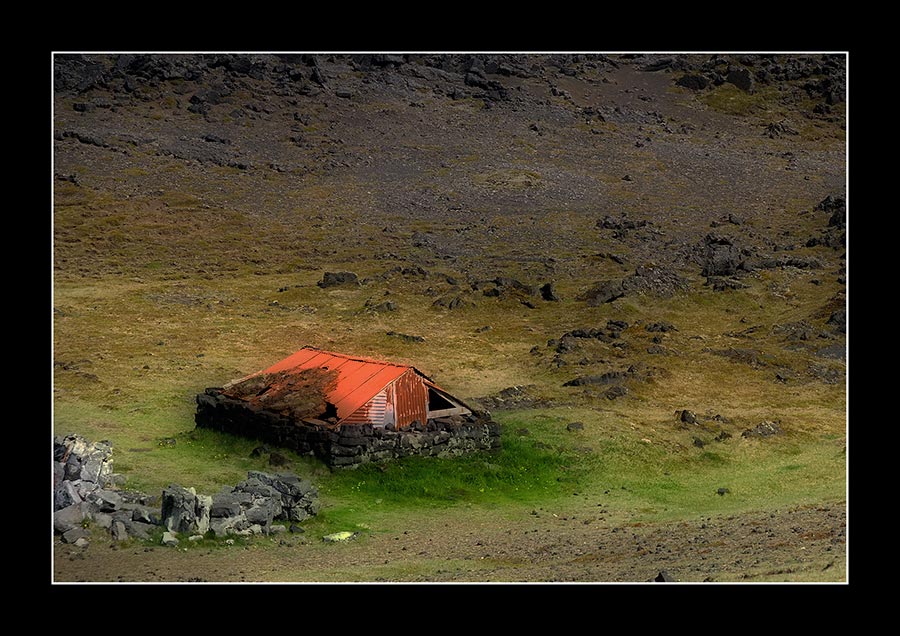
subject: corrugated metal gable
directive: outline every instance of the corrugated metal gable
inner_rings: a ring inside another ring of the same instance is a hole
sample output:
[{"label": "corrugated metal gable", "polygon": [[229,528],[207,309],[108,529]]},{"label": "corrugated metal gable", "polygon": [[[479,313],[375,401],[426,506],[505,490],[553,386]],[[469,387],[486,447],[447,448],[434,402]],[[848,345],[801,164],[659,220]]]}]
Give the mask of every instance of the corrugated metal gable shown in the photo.
[{"label": "corrugated metal gable", "polygon": [[360,357],[353,357],[308,347],[304,348],[255,375],[282,372],[297,372],[307,369],[317,368],[338,373],[335,380],[326,387],[327,400],[336,406],[338,420],[342,421],[352,415],[394,380],[414,368],[411,367],[387,363]]}]

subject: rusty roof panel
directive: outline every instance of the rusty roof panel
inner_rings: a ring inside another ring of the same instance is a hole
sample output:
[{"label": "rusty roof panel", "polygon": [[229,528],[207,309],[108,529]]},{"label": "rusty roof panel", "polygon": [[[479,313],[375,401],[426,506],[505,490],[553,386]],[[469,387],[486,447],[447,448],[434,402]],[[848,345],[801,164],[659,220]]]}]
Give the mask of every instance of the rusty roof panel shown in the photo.
[{"label": "rusty roof panel", "polygon": [[336,406],[339,421],[351,415],[393,381],[414,368],[407,365],[401,365],[374,360],[362,357],[350,356],[321,350],[310,347],[305,347],[292,355],[264,370],[250,376],[282,372],[290,374],[313,368],[336,372],[336,377],[326,388],[328,401]]}]

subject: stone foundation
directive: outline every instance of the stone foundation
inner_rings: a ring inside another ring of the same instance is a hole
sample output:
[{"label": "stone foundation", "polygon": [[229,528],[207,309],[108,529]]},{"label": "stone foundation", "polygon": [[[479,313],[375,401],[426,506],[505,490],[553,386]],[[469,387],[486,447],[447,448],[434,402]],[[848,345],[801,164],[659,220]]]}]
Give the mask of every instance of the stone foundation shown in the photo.
[{"label": "stone foundation", "polygon": [[500,448],[500,426],[486,415],[453,416],[428,420],[425,424],[416,423],[397,431],[365,424],[351,424],[333,427],[298,421],[280,414],[256,408],[245,402],[224,396],[219,388],[210,388],[196,397],[198,408],[194,419],[198,427],[214,429],[292,449],[302,454],[314,454],[331,467],[349,467],[414,455],[446,457]]}]

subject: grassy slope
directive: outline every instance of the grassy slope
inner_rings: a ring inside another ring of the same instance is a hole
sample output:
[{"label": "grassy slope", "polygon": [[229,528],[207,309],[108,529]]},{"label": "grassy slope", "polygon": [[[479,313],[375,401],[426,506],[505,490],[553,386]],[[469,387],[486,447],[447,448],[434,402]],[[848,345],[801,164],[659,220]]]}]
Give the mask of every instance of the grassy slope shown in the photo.
[{"label": "grassy slope", "polygon": [[[372,468],[333,474],[311,459],[288,453],[292,469],[317,481],[327,506],[311,528],[326,531],[365,526],[373,532],[402,527],[405,519],[452,505],[512,516],[533,505],[565,512],[603,500],[613,521],[646,522],[845,499],[845,386],[813,381],[802,373],[812,363],[830,365],[801,351],[787,351],[770,329],[775,324],[807,319],[830,302],[839,288],[830,272],[793,270],[762,272],[740,293],[714,293],[694,282],[693,291],[665,300],[635,295],[596,309],[572,300],[588,281],[576,274],[555,276],[563,302],[529,310],[514,301],[473,297],[478,306],[460,313],[435,310],[423,289],[437,282],[381,281],[356,289],[323,291],[314,285],[324,269],[354,269],[361,277],[377,275],[395,263],[369,260],[364,249],[330,254],[304,252],[304,245],[339,243],[354,217],[352,196],[335,216],[334,188],[309,176],[289,196],[297,202],[296,217],[308,219],[325,209],[322,223],[294,223],[230,209],[206,209],[187,186],[188,173],[174,160],[153,158],[164,172],[184,180],[185,190],[128,199],[57,181],[54,237],[56,242],[54,431],[113,441],[117,471],[126,473],[131,487],[152,492],[174,481],[210,493],[242,479],[248,469],[267,469],[263,460],[248,457],[255,442],[193,429],[193,394],[268,365],[306,344],[411,362],[462,397],[486,395],[511,385],[535,385],[536,394],[565,401],[570,406],[495,414],[505,426],[504,451],[500,456],[394,463],[384,471]],[[589,399],[561,384],[582,371],[572,366],[551,370],[545,342],[574,327],[602,326],[609,319],[623,319],[635,325],[624,333],[630,345],[627,362],[604,350],[613,367],[636,362],[661,370],[622,400]],[[474,172],[474,182],[493,187],[507,182],[532,184],[541,174],[529,170],[493,169]],[[637,323],[667,320],[679,328],[662,343],[675,355],[655,356],[644,353],[651,337]],[[732,115],[756,112],[761,99],[739,105],[744,96],[724,87],[711,94],[709,105]],[[548,213],[548,231],[565,237],[567,227],[591,227],[595,212]],[[767,366],[756,368],[708,353],[708,349],[752,346],[767,357]],[[676,426],[675,409],[727,416],[728,424],[685,430]],[[739,433],[763,420],[779,420],[785,434],[766,440],[743,439]],[[399,311],[381,315],[363,312],[365,301],[386,296],[399,305]],[[377,238],[384,223],[402,223],[403,218],[386,212],[369,227],[354,230]],[[785,385],[774,382],[775,364],[797,370],[800,376]],[[411,345],[384,335],[387,330],[426,336],[426,343]],[[503,272],[535,283],[542,274],[538,265]],[[785,226],[812,234],[818,220],[793,218]],[[584,271],[613,273],[619,269],[587,259]],[[559,250],[560,260],[578,261],[587,257],[576,248]],[[153,169],[136,167],[124,174],[130,179],[151,178]],[[753,325],[763,328],[748,339],[728,335]],[[429,222],[416,220],[403,230],[428,230]],[[250,191],[232,190],[227,197],[254,199]],[[498,243],[499,254],[517,254],[515,246]],[[390,247],[402,257],[412,256],[399,241]],[[733,435],[722,443],[712,440],[721,428]],[[352,183],[344,194],[364,191],[365,183]],[[583,431],[566,431],[571,420],[584,423]],[[611,189],[613,198],[634,195]],[[536,345],[542,355],[527,354]]]}]

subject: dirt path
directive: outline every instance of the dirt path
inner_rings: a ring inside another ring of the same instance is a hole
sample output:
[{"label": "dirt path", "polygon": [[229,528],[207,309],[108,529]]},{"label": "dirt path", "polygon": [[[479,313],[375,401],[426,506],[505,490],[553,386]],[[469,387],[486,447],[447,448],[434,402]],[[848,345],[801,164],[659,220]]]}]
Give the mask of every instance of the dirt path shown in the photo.
[{"label": "dirt path", "polygon": [[98,539],[82,552],[56,541],[54,571],[56,581],[411,581],[645,582],[665,570],[678,581],[846,581],[846,507],[843,502],[818,506],[720,517],[705,517],[686,522],[615,526],[584,518],[529,514],[523,522],[499,523],[483,512],[437,514],[399,532],[377,533],[346,544],[324,545],[315,538],[289,536],[243,547],[178,549],[144,546],[115,549]]}]

